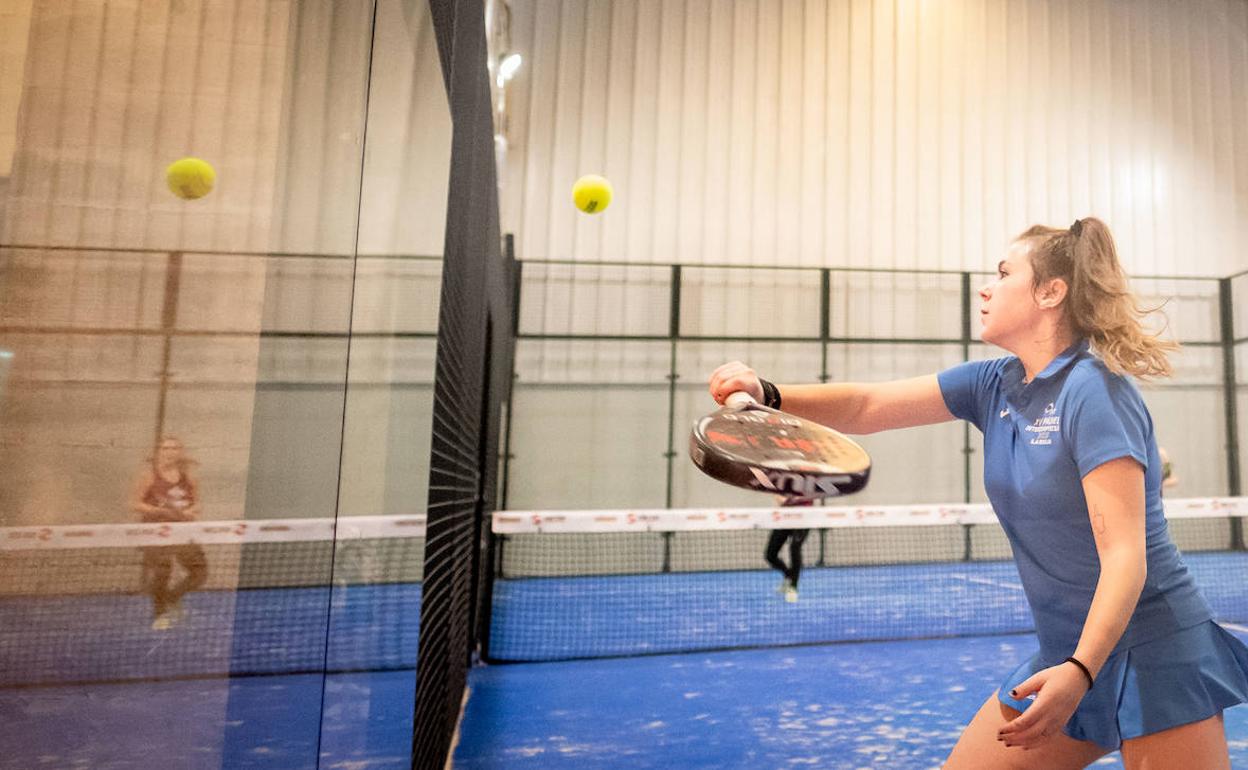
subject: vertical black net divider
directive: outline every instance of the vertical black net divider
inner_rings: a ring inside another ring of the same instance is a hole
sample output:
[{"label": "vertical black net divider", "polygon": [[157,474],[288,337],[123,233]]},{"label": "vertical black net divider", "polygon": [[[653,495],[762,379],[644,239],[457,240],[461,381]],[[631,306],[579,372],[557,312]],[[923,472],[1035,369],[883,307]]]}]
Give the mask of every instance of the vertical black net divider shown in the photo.
[{"label": "vertical black net divider", "polygon": [[434,770],[447,767],[464,697],[467,671],[479,624],[481,531],[493,504],[497,472],[491,459],[497,452],[500,405],[510,383],[500,381],[500,371],[511,369],[511,282],[514,271],[501,254],[491,96],[488,79],[484,4],[478,0],[429,0],[451,111],[453,130],[435,376],[428,509],[411,767]]}]

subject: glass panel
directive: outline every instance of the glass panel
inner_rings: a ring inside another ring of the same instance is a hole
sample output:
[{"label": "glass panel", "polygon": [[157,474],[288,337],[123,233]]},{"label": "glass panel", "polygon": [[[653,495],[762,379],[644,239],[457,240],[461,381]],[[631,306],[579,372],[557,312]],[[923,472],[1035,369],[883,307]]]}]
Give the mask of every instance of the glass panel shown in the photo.
[{"label": "glass panel", "polygon": [[681,336],[740,337],[783,337],[818,338],[820,331],[820,272],[813,270],[777,270],[761,268],[741,269],[684,267],[682,271],[681,314]]},{"label": "glass panel", "polygon": [[506,509],[564,509],[625,507],[663,507],[666,493],[666,468],[670,343],[661,342],[519,340],[516,351],[516,376],[512,398],[512,416]]},{"label": "glass panel", "polygon": [[1158,444],[1169,453],[1177,485],[1166,490],[1166,496],[1179,498],[1225,495],[1227,490],[1225,403],[1222,382],[1222,357],[1220,348],[1186,346],[1170,357],[1175,372],[1172,378],[1138,383],[1152,416]]},{"label": "glass panel", "polygon": [[830,288],[831,332],[832,337],[935,339],[960,339],[962,332],[962,278],[960,274],[888,272],[856,272],[832,271]]},{"label": "glass panel", "polygon": [[670,332],[671,269],[667,267],[544,264],[525,262],[521,273],[520,334],[667,336]]},{"label": "glass panel", "polygon": [[[355,317],[352,330],[354,335],[378,334],[383,336],[398,335],[437,335],[442,269],[441,260],[429,258],[386,257],[360,257],[358,261],[355,279]],[[431,241],[425,247],[434,246]]]},{"label": "glass panel", "polygon": [[0,245],[0,267],[0,659],[0,712],[41,720],[5,757],[16,766],[149,766],[153,756],[217,767],[251,766],[258,755],[283,768],[357,762],[409,753],[419,604],[433,375],[451,124],[428,3],[361,0],[313,4],[271,0],[185,0],[173,3],[26,3],[3,13],[6,62],[11,38],[21,40],[19,68],[0,67],[0,130],[0,160]]},{"label": "glass panel", "polygon": [[452,128],[429,3],[383,0],[377,4],[368,87],[367,138],[355,236],[356,262],[345,411],[341,423],[341,467],[335,472],[338,525],[333,557],[332,614],[326,640],[326,678],[320,730],[322,766],[377,762],[410,755],[424,555],[424,527],[429,483],[436,339],[440,301]]},{"label": "glass panel", "polygon": [[1220,340],[1218,281],[1154,279],[1133,279],[1132,286],[1144,308],[1157,308],[1159,312],[1147,320],[1151,328],[1167,327],[1165,336],[1184,342],[1207,342]]}]

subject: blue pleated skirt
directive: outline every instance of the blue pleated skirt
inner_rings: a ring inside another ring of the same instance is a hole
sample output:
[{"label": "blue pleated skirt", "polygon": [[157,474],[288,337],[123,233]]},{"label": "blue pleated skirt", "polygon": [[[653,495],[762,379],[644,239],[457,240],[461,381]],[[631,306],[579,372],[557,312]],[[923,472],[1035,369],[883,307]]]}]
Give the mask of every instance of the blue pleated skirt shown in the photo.
[{"label": "blue pleated skirt", "polygon": [[[1064,728],[1065,733],[1076,740],[1091,741],[1109,750],[1120,749],[1122,741],[1206,719],[1232,706],[1248,702],[1248,647],[1212,620],[1153,641],[1142,643],[1109,656],[1094,684]],[[1037,654],[1014,670],[1002,683],[998,697],[1001,702],[1022,712],[1032,701],[1010,699],[1009,691],[1053,662],[1044,663]]]}]

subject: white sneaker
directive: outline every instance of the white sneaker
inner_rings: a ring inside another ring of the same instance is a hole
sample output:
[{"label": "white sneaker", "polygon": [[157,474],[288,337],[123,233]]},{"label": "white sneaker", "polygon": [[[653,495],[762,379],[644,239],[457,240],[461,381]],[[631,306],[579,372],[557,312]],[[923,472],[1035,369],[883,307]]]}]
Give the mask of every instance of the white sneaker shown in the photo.
[{"label": "white sneaker", "polygon": [[786,592],[790,589],[790,585],[788,579],[784,579],[776,586],[775,591],[782,594]]},{"label": "white sneaker", "polygon": [[187,615],[187,611],[180,600],[171,607],[171,608],[168,614],[173,623],[180,624],[186,620]]},{"label": "white sneaker", "polygon": [[167,631],[172,627],[173,621],[166,615],[162,614],[154,619],[151,624],[151,629],[155,631]]},{"label": "white sneaker", "polygon": [[789,603],[796,603],[798,600],[798,592],[795,586],[788,586],[784,594],[785,601]]}]

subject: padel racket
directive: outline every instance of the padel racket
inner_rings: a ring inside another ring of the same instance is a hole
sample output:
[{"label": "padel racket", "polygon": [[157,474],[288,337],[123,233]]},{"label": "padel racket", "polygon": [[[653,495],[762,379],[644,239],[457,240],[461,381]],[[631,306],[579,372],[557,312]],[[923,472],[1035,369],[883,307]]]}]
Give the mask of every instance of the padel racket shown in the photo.
[{"label": "padel racket", "polygon": [[867,484],[871,465],[869,454],[854,441],[830,428],[759,404],[747,393],[737,392],[726,398],[724,407],[696,421],[690,437],[690,456],[696,466],[711,477],[735,486],[792,497],[823,498],[849,494],[859,491]]}]

